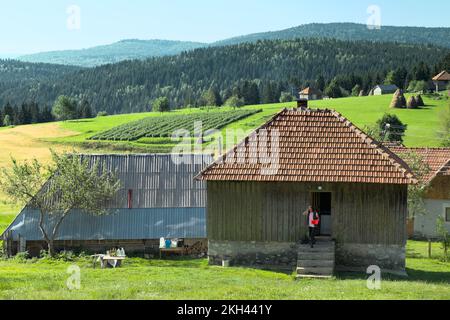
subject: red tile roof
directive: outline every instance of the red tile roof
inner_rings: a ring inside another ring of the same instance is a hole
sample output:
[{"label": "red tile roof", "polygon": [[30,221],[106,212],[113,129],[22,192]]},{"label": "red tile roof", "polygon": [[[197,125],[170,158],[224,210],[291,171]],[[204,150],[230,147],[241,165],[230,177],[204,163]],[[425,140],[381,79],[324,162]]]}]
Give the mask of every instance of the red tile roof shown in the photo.
[{"label": "red tile roof", "polygon": [[450,81],[450,75],[447,71],[443,71],[437,75],[431,79],[434,81]]},{"label": "red tile roof", "polygon": [[[404,161],[388,149],[372,139],[337,112],[328,110],[284,110],[263,126],[257,130],[232,150],[208,167],[197,176],[198,179],[212,181],[271,181],[294,182],[334,182],[390,184],[408,184],[416,182],[414,176]],[[267,148],[264,147],[264,136],[270,136],[267,140]],[[269,168],[276,168],[271,172],[265,172]],[[270,156],[265,155],[266,150]]]},{"label": "red tile roof", "polygon": [[310,87],[308,87],[306,88],[301,91],[300,90],[300,94],[305,95],[310,95],[314,94],[321,95],[322,93],[321,91]]},{"label": "red tile roof", "polygon": [[440,176],[450,176],[450,148],[410,148],[398,147],[396,148],[391,148],[392,151],[407,160],[408,156],[412,153],[416,153],[424,159],[427,163],[430,169],[429,174],[425,178],[427,182],[431,182],[435,177]]}]

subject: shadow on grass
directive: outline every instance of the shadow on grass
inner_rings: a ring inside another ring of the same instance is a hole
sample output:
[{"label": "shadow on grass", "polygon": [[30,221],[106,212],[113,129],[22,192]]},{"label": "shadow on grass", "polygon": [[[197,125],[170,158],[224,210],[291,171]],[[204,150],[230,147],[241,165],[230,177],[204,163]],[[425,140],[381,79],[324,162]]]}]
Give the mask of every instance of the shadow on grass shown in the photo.
[{"label": "shadow on grass", "polygon": [[[386,280],[397,281],[404,281],[408,282],[411,281],[418,282],[416,281],[422,282],[443,284],[450,284],[450,272],[442,272],[426,271],[408,268],[405,269],[409,277],[404,277],[391,274],[383,274],[382,278]],[[336,280],[367,280],[369,276],[368,274],[360,273],[351,273],[344,272],[336,274]]]}]

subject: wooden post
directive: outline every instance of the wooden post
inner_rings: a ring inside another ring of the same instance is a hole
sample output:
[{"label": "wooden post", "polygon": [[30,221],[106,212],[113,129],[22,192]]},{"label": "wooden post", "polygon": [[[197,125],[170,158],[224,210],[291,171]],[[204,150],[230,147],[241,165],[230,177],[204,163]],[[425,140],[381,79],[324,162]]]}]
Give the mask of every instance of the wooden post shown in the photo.
[{"label": "wooden post", "polygon": [[428,258],[431,259],[432,255],[432,243],[430,239],[428,241]]}]

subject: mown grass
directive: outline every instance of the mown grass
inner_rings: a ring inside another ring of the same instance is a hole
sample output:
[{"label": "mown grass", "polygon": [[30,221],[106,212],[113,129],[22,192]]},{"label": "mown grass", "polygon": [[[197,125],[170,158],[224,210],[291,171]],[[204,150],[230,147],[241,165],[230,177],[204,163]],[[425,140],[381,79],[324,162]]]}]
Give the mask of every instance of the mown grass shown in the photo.
[{"label": "mown grass", "polygon": [[[176,260],[145,260],[137,258],[128,259],[121,269],[93,269],[89,260],[79,260],[75,262],[32,261],[24,262],[9,260],[0,262],[0,299],[282,299],[316,300],[329,299],[353,299],[360,300],[383,299],[450,299],[450,264],[438,260],[415,257],[421,254],[424,243],[413,241],[408,244],[408,250],[415,258],[408,257],[407,264],[408,279],[384,275],[381,290],[368,290],[367,285],[367,274],[339,274],[331,280],[295,280],[294,275],[246,268],[225,268],[209,266],[206,259],[192,260],[188,259]],[[68,277],[67,268],[75,263],[81,268],[81,289],[69,291],[66,284]]]}]

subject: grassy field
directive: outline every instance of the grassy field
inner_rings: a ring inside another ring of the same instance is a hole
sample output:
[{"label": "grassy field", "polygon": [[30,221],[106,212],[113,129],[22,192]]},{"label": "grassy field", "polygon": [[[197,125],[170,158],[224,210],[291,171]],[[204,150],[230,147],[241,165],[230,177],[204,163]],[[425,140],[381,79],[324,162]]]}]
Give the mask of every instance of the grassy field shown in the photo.
[{"label": "grassy field", "polygon": [[[409,242],[408,247],[407,271],[410,278],[402,278],[383,276],[382,286],[381,290],[369,290],[366,285],[367,276],[362,274],[339,274],[331,280],[295,280],[294,275],[246,268],[225,268],[208,266],[206,259],[194,260],[146,260],[135,258],[127,260],[122,268],[102,270],[93,268],[89,260],[80,260],[73,262],[57,262],[41,260],[30,260],[26,262],[14,261],[0,261],[0,299],[297,299],[301,300],[344,299],[370,300],[375,299],[450,299],[450,263],[445,263],[435,259],[426,259],[422,253],[427,244],[419,242]],[[81,268],[81,289],[70,291],[65,284],[69,276],[66,269],[74,263]],[[441,256],[442,252],[436,244],[434,249],[436,257]]]},{"label": "grassy field", "polygon": [[[56,123],[21,126],[13,128],[0,128],[0,145],[2,149],[0,156],[0,167],[9,166],[11,155],[20,160],[28,159],[34,157],[44,162],[50,159],[49,147],[58,150],[76,150],[89,153],[139,152],[144,153],[169,153],[177,143],[168,138],[142,138],[135,142],[114,142],[88,141],[87,139],[98,133],[126,123],[149,117],[160,117],[162,113],[141,113],[135,114],[120,115],[81,120]],[[334,109],[340,112],[361,128],[375,123],[385,112],[396,113],[408,126],[405,142],[407,146],[422,146],[437,147],[440,143],[437,134],[439,123],[439,112],[449,103],[447,99],[437,100],[427,97],[423,97],[427,107],[417,110],[393,110],[388,107],[391,99],[391,95],[383,96],[357,97],[309,102],[312,108],[325,108]],[[235,144],[249,132],[260,126],[282,109],[286,107],[294,107],[296,103],[278,104],[250,106],[243,108],[252,110],[261,109],[264,111],[229,125],[221,130],[223,137],[228,129],[239,129],[243,132],[232,142],[225,141],[229,147]],[[204,112],[208,112],[208,108],[202,109],[188,109],[178,110],[171,113],[181,115]],[[17,207],[2,207],[1,202],[5,200],[4,196],[0,193],[0,214],[11,214]],[[230,108],[220,108],[224,111],[233,110]]]},{"label": "grassy field", "polygon": [[[436,100],[424,96],[424,101],[428,105],[424,108],[415,110],[397,109],[389,109],[391,95],[383,96],[357,97],[316,101],[309,102],[312,108],[325,108],[334,109],[341,113],[361,128],[375,123],[386,112],[397,114],[404,123],[408,124],[408,129],[405,140],[406,146],[439,146],[439,140],[437,136],[437,132],[439,125],[439,113],[448,103],[448,99]],[[122,115],[99,118],[90,120],[68,121],[60,124],[61,128],[78,133],[77,135],[51,138],[45,141],[52,142],[90,146],[86,139],[95,134],[125,123],[151,116],[156,117],[162,115],[158,113],[142,113],[144,114]],[[244,107],[247,109],[263,109],[263,112],[226,126],[222,131],[229,129],[253,130],[263,124],[275,114],[286,107],[290,108],[294,107],[295,103],[260,105]],[[154,145],[148,138],[143,142],[129,142],[130,146],[145,148],[150,151],[155,148],[161,150],[161,140],[156,139]],[[188,114],[200,112],[205,112],[205,110],[196,109],[177,110],[173,114]],[[113,148],[116,143],[120,147],[121,143],[110,142],[101,146]],[[94,147],[97,142],[90,142]],[[225,111],[231,108],[221,108]]]}]

